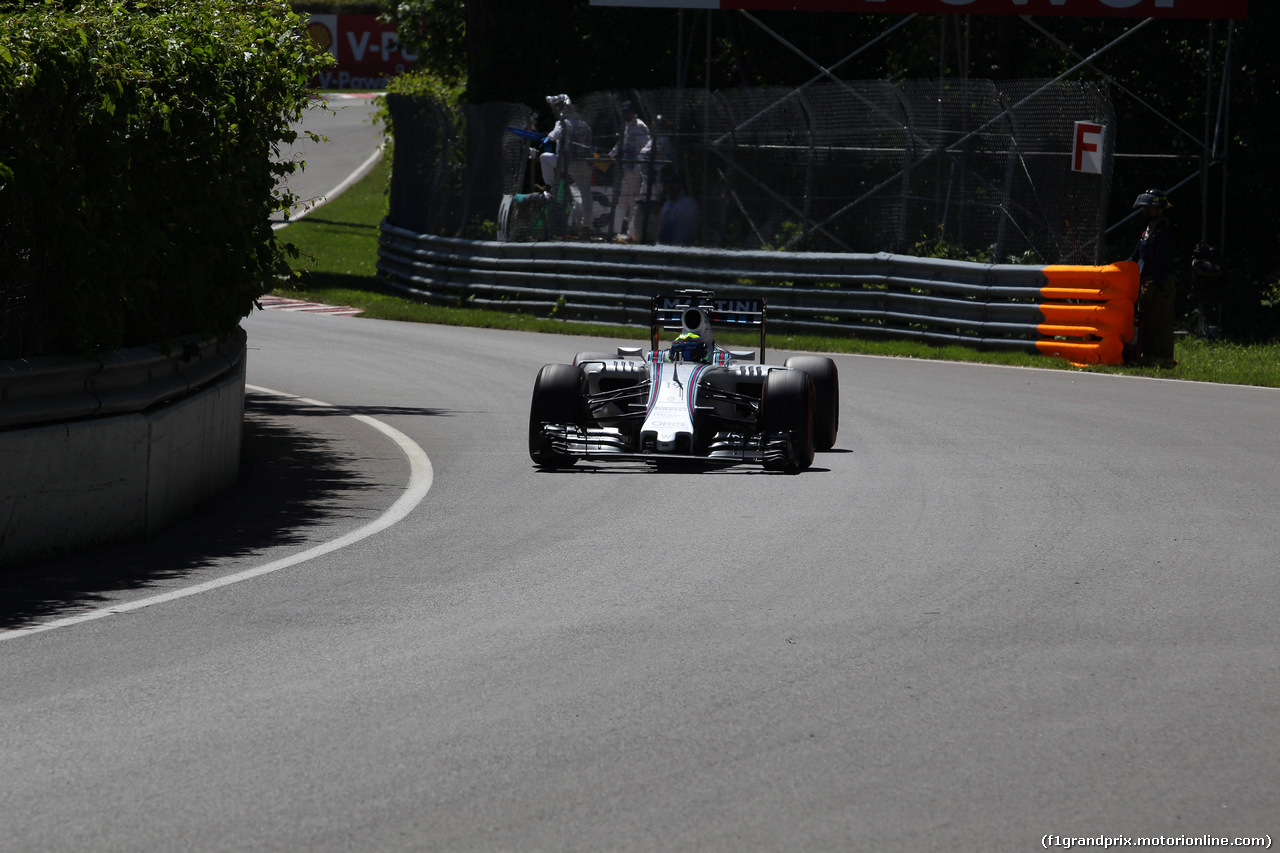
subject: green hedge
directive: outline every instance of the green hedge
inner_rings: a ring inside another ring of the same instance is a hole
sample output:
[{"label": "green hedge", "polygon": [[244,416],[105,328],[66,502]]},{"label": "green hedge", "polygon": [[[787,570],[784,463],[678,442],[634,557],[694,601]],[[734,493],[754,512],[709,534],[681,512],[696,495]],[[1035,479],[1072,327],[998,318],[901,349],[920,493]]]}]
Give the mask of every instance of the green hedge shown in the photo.
[{"label": "green hedge", "polygon": [[292,249],[276,240],[267,217],[282,204],[275,187],[293,165],[274,163],[281,145],[296,139],[291,126],[308,104],[308,82],[326,57],[310,42],[285,0],[159,0],[155,2],[7,3],[0,0],[0,359],[64,352],[85,353],[165,341],[187,333],[218,337],[229,333],[288,269]]},{"label": "green hedge", "polygon": [[389,3],[382,0],[369,0],[369,2],[359,2],[359,0],[293,0],[290,5],[295,12],[301,14],[336,14],[359,15],[378,15],[386,12]]}]

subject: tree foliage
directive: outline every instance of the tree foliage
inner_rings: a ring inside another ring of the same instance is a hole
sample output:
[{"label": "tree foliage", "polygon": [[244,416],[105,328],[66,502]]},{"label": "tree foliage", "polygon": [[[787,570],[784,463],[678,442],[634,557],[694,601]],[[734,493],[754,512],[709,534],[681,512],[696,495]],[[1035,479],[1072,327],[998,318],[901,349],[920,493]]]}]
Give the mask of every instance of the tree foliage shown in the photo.
[{"label": "tree foliage", "polygon": [[275,162],[280,146],[297,138],[291,126],[308,104],[308,82],[324,58],[282,0],[89,0],[75,5],[51,2],[0,5],[0,323],[0,358],[64,351],[85,353],[151,343],[190,333],[212,336],[229,332],[288,268],[289,247],[276,240],[267,217],[280,206],[276,185],[294,165]]},{"label": "tree foliage", "polygon": [[386,9],[380,16],[383,21],[395,25],[401,49],[410,54],[417,54],[419,66],[429,70],[430,74],[449,85],[455,85],[465,79],[467,71],[465,8],[464,0],[385,0]]}]

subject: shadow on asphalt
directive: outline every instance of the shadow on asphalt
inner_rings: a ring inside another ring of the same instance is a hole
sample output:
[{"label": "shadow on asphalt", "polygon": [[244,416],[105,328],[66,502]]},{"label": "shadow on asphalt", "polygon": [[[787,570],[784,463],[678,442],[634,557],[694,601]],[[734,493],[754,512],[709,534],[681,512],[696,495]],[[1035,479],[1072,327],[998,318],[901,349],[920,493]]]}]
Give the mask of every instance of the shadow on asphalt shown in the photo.
[{"label": "shadow on asphalt", "polygon": [[241,464],[238,485],[148,541],[100,547],[81,554],[5,570],[0,575],[0,630],[21,628],[104,604],[112,593],[144,588],[160,582],[180,578],[222,559],[245,556],[264,549],[304,543],[308,529],[341,515],[357,495],[378,486],[360,474],[359,460],[341,452],[334,441],[309,434],[302,419],[315,416],[350,415],[444,414],[430,410],[387,407],[336,409],[251,393],[247,395]]},{"label": "shadow on asphalt", "polygon": [[[325,417],[363,415],[375,417],[404,415],[415,416],[443,417],[452,415],[454,411],[416,407],[378,406],[350,406],[338,407],[326,405],[314,405],[298,399],[276,397],[248,396],[247,400],[252,402],[252,412],[258,414],[315,417]],[[247,402],[246,413],[246,426],[250,414],[249,403]]]}]

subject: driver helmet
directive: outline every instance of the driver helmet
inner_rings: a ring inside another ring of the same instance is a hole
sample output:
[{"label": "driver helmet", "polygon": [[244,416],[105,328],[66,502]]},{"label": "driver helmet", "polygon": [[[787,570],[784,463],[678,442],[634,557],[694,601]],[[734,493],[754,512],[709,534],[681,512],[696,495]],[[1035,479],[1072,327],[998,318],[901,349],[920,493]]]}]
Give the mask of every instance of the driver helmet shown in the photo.
[{"label": "driver helmet", "polygon": [[706,340],[696,332],[684,332],[674,340],[670,351],[672,361],[697,362],[705,361],[708,354],[708,345]]}]

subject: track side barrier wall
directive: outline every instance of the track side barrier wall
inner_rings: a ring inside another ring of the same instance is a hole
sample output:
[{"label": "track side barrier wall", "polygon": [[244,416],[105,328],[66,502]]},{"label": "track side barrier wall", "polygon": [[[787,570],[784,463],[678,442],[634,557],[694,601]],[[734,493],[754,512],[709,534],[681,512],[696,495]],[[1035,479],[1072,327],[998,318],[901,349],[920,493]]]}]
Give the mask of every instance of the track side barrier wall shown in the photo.
[{"label": "track side barrier wall", "polygon": [[1135,332],[1135,309],[1139,288],[1138,264],[1127,261],[1101,267],[1045,266],[1043,271],[1048,283],[1040,292],[1046,301],[1039,307],[1046,320],[1039,328],[1041,338],[1036,347],[1045,355],[1064,358],[1073,362],[1115,365],[1121,363],[1124,343],[1132,339]]},{"label": "track side barrier wall", "polygon": [[711,289],[730,297],[767,299],[771,331],[792,334],[913,339],[937,345],[959,344],[977,348],[1025,351],[1082,363],[1120,364],[1123,343],[1131,338],[1138,283],[1137,265],[1127,262],[1105,266],[1035,266],[982,264],[896,255],[750,251],[576,242],[507,243],[447,238],[408,231],[383,222],[378,261],[379,277],[388,288],[430,303],[523,312],[569,320],[643,326],[648,323],[652,296],[692,287]]},{"label": "track side barrier wall", "polygon": [[108,543],[148,538],[233,485],[238,477],[244,416],[246,338],[242,329],[225,341],[194,341],[165,350],[144,347],[114,352],[98,358],[60,356],[0,361],[0,570]]}]

